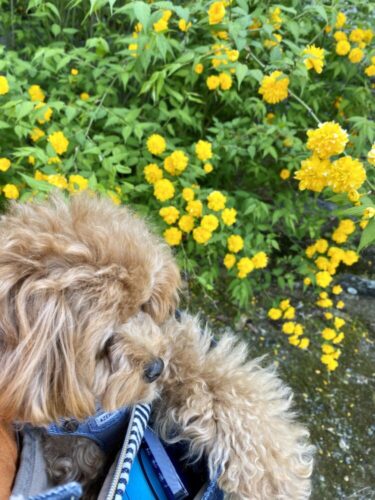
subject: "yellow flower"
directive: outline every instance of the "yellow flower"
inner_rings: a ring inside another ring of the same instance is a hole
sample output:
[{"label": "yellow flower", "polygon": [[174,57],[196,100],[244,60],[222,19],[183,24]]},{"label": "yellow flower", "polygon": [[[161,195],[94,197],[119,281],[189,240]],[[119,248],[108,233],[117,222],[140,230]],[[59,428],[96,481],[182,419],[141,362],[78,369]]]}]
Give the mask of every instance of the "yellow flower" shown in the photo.
[{"label": "yellow flower", "polygon": [[302,335],[304,330],[304,329],[303,325],[302,325],[298,323],[295,324],[294,334],[298,336]]},{"label": "yellow flower", "polygon": [[28,158],[28,163],[32,165],[36,165],[35,164],[36,161],[34,156],[30,155]]},{"label": "yellow flower", "polygon": [[326,340],[332,340],[336,335],[336,331],[331,328],[324,328],[322,331],[322,337]]},{"label": "yellow flower", "polygon": [[307,131],[308,140],[307,143],[307,148],[311,150],[315,153],[322,159],[326,159],[331,156],[339,154],[343,152],[348,141],[348,133],[340,127],[340,125],[334,122],[326,122],[319,125],[318,129]]},{"label": "yellow flower", "polygon": [[340,301],[337,302],[336,307],[339,309],[343,309],[345,307],[345,303],[344,302],[340,300]]},{"label": "yellow flower", "polygon": [[72,68],[70,72],[72,76],[77,76],[79,73],[78,69],[74,68]]},{"label": "yellow flower", "polygon": [[178,209],[172,206],[167,206],[169,207],[164,207],[159,210],[159,214],[167,224],[171,225],[172,224],[177,220],[179,216],[179,212]]},{"label": "yellow flower", "polygon": [[362,41],[364,36],[364,31],[361,29],[355,29],[350,33],[349,40],[353,42],[358,43]]},{"label": "yellow flower", "polygon": [[45,99],[45,95],[39,85],[32,85],[28,90],[28,91],[31,101],[39,101],[43,102]]},{"label": "yellow flower", "polygon": [[86,101],[90,98],[90,95],[86,92],[82,92],[80,95],[81,100]]},{"label": "yellow flower", "polygon": [[220,83],[220,81],[219,77],[215,75],[212,75],[207,78],[206,82],[209,89],[210,90],[214,90],[219,87]]},{"label": "yellow flower", "polygon": [[[374,35],[374,34],[371,29],[368,29],[363,31],[363,42],[365,42],[367,44],[371,43],[372,39]],[[374,59],[375,60],[374,56],[372,59]]]},{"label": "yellow flower", "polygon": [[152,134],[147,140],[147,148],[150,153],[154,155],[159,156],[164,152],[166,148],[166,144],[165,140],[161,135],[157,134]]},{"label": "yellow flower", "polygon": [[283,315],[283,318],[286,319],[294,319],[295,317],[295,308],[293,307],[288,307],[285,311]]},{"label": "yellow flower", "polygon": [[224,224],[228,226],[232,226],[236,221],[237,212],[236,209],[232,208],[226,208],[222,211],[221,216],[222,219]]},{"label": "yellow flower", "polygon": [[207,198],[208,204],[208,208],[214,211],[219,211],[224,209],[227,198],[221,192],[217,191],[214,191],[209,194]]},{"label": "yellow flower", "polygon": [[2,189],[3,192],[6,198],[11,199],[17,199],[19,196],[19,191],[17,187],[13,184],[6,184]]},{"label": "yellow flower", "polygon": [[281,71],[275,71],[270,75],[264,77],[262,81],[258,92],[263,96],[263,100],[271,104],[275,104],[282,101],[288,97],[288,92],[289,78],[284,75]]},{"label": "yellow flower", "polygon": [[345,321],[344,319],[339,317],[335,317],[334,320],[334,325],[337,330],[338,330],[343,326],[344,326],[346,322]]},{"label": "yellow flower", "polygon": [[329,268],[330,261],[325,257],[319,256],[315,261],[315,263],[319,270],[327,271]]},{"label": "yellow flower", "polygon": [[228,59],[232,62],[236,62],[238,60],[239,56],[239,51],[237,50],[227,50],[226,52]]},{"label": "yellow flower", "polygon": [[307,278],[304,278],[303,282],[305,286],[307,286],[311,285],[312,282],[310,278],[309,277],[305,277]]},{"label": "yellow flower", "polygon": [[227,244],[228,248],[231,253],[237,253],[241,251],[244,247],[244,242],[241,236],[237,235],[230,235],[227,240]]},{"label": "yellow flower", "polygon": [[201,226],[207,229],[211,232],[215,231],[217,228],[219,224],[219,222],[218,218],[214,215],[210,214],[211,215],[206,215],[202,218],[201,222]]},{"label": "yellow flower", "polygon": [[172,183],[167,179],[160,179],[154,183],[154,195],[159,201],[163,202],[172,198],[174,198],[173,197],[175,193],[175,189]]},{"label": "yellow flower", "polygon": [[350,43],[346,40],[340,40],[336,45],[336,53],[341,56],[344,56],[348,54],[351,48],[351,47]]},{"label": "yellow flower", "polygon": [[311,157],[301,162],[301,169],[296,172],[294,176],[299,181],[299,189],[302,190],[308,189],[317,192],[321,192],[327,185],[331,168],[330,160],[321,160],[315,153]]},{"label": "yellow flower", "polygon": [[326,271],[321,271],[316,274],[316,281],[319,286],[323,288],[325,288],[331,283],[332,279],[331,275]]},{"label": "yellow flower", "polygon": [[137,57],[137,53],[136,52],[138,49],[138,44],[136,43],[132,43],[128,45],[128,49],[131,53],[130,55],[133,57]]},{"label": "yellow flower", "polygon": [[45,103],[39,103],[35,106],[35,110],[39,109],[44,108],[43,118],[37,118],[38,123],[43,124],[46,122],[50,121],[51,117],[53,113],[52,109],[44,104]]},{"label": "yellow flower", "polygon": [[10,168],[11,164],[10,160],[6,158],[0,158],[0,171],[5,172]]},{"label": "yellow flower", "polygon": [[56,164],[61,163],[61,159],[57,156],[52,157],[48,158],[48,159],[47,163],[50,164]]},{"label": "yellow flower", "polygon": [[35,127],[30,134],[30,137],[33,142],[36,142],[45,135],[44,131],[37,127]]},{"label": "yellow flower", "polygon": [[119,196],[116,194],[110,191],[107,191],[107,193],[109,197],[115,205],[119,205],[121,204],[121,200]]},{"label": "yellow flower", "polygon": [[212,234],[209,230],[199,226],[193,230],[193,237],[195,241],[199,244],[203,244],[207,242],[211,238]]},{"label": "yellow flower", "polygon": [[302,338],[300,342],[298,347],[301,349],[307,349],[309,347],[310,341],[308,338]]},{"label": "yellow flower", "polygon": [[371,165],[375,166],[375,142],[372,146],[371,150],[369,151],[367,156],[367,160]]},{"label": "yellow flower", "polygon": [[174,176],[180,175],[186,168],[189,160],[183,151],[177,150],[172,153],[172,154],[165,158],[164,163],[164,167],[167,172]]},{"label": "yellow flower", "polygon": [[337,295],[341,294],[343,290],[341,286],[339,285],[335,285],[332,289],[332,293],[336,295]]},{"label": "yellow flower", "polygon": [[359,48],[355,48],[351,50],[348,57],[351,62],[356,64],[360,62],[363,59],[364,55],[363,51]]},{"label": "yellow flower", "polygon": [[175,227],[171,227],[171,228],[166,229],[163,234],[164,238],[166,241],[170,246],[176,246],[180,244],[182,237],[182,233],[179,229]]},{"label": "yellow flower", "polygon": [[195,65],[194,69],[195,73],[200,74],[203,72],[204,68],[203,64],[199,63]]},{"label": "yellow flower", "polygon": [[191,200],[193,201],[189,201],[186,207],[186,211],[191,215],[194,217],[201,217],[202,215],[203,206],[201,201],[199,200]]},{"label": "yellow flower", "polygon": [[149,184],[153,184],[159,180],[163,179],[163,171],[155,164],[153,163],[146,165],[143,171],[146,180]]},{"label": "yellow flower", "polygon": [[167,30],[168,28],[168,21],[166,20],[163,17],[153,24],[153,28],[156,33],[162,32]]},{"label": "yellow flower", "polygon": [[264,46],[269,49],[270,49],[280,44],[282,40],[282,36],[280,34],[274,33],[272,35],[273,38],[271,39],[266,39],[264,42]]},{"label": "yellow flower", "polygon": [[332,163],[332,169],[329,181],[329,185],[335,193],[347,192],[351,190],[356,190],[360,188],[366,179],[366,172],[362,164],[359,160],[353,159],[350,155],[337,160]]},{"label": "yellow flower", "polygon": [[279,306],[282,311],[284,311],[290,307],[290,299],[285,299],[280,302]]},{"label": "yellow flower", "polygon": [[211,163],[205,163],[203,168],[205,173],[207,173],[207,174],[213,171],[213,167]]},{"label": "yellow flower", "polygon": [[337,15],[336,19],[335,28],[339,29],[341,28],[345,25],[346,21],[346,16],[343,12],[339,12]]},{"label": "yellow flower", "polygon": [[183,232],[189,233],[193,230],[194,224],[194,217],[190,215],[183,215],[180,219],[178,224],[180,228]]},{"label": "yellow flower", "polygon": [[277,320],[281,318],[282,314],[282,312],[280,309],[276,308],[271,308],[268,312],[268,317],[273,320]]},{"label": "yellow flower", "polygon": [[181,31],[186,32],[189,30],[192,24],[191,22],[188,22],[184,19],[180,19],[178,23],[178,26]]},{"label": "yellow flower", "polygon": [[279,7],[276,7],[270,14],[270,21],[273,26],[276,30],[280,29],[282,23],[281,10]]},{"label": "yellow flower", "polygon": [[304,49],[303,53],[306,57],[304,59],[304,64],[308,70],[313,69],[319,74],[321,73],[323,68],[324,62],[324,49],[316,47],[315,45],[309,45]]},{"label": "yellow flower", "polygon": [[324,239],[320,239],[316,241],[315,246],[316,250],[320,253],[324,253],[327,251],[328,247],[328,241]]},{"label": "yellow flower", "polygon": [[182,192],[182,198],[186,201],[188,202],[193,200],[195,196],[193,189],[189,188],[184,188]]},{"label": "yellow flower", "polygon": [[208,11],[209,21],[209,25],[213,25],[221,23],[225,15],[225,3],[221,1],[217,1],[210,5],[210,7]]},{"label": "yellow flower", "polygon": [[223,72],[219,74],[220,86],[221,89],[224,90],[228,90],[231,88],[232,84],[232,79],[230,75],[227,73]]},{"label": "yellow flower", "polygon": [[268,258],[265,252],[259,252],[252,257],[252,261],[254,265],[255,269],[262,269],[266,267],[268,263]]},{"label": "yellow flower", "polygon": [[219,38],[220,39],[227,40],[229,39],[229,35],[227,31],[224,30],[220,30],[222,31],[212,32],[213,36],[215,36]]},{"label": "yellow flower", "polygon": [[238,272],[237,277],[241,279],[243,279],[247,277],[254,269],[254,265],[251,259],[247,257],[243,257],[238,261],[237,266]]},{"label": "yellow flower", "polygon": [[51,134],[48,136],[48,140],[52,146],[56,153],[60,155],[66,152],[68,148],[69,142],[62,132],[58,131]]},{"label": "yellow flower", "polygon": [[34,178],[41,181],[46,180],[48,176],[45,175],[41,172],[37,170],[36,170],[34,174]]},{"label": "yellow flower", "polygon": [[0,76],[0,95],[4,95],[8,93],[9,91],[9,84],[7,78],[4,76]]},{"label": "yellow flower", "polygon": [[61,174],[51,174],[53,175],[48,175],[46,181],[50,184],[61,189],[65,189],[68,187],[68,183],[65,177]]},{"label": "yellow flower", "polygon": [[234,266],[236,262],[236,258],[235,255],[229,253],[225,255],[224,260],[223,262],[225,267],[229,270],[230,269]]},{"label": "yellow flower", "polygon": [[298,346],[300,344],[300,340],[297,335],[294,335],[290,336],[288,340],[291,345]]},{"label": "yellow flower", "polygon": [[212,145],[209,141],[199,140],[197,144],[196,142],[195,149],[195,153],[199,160],[204,161],[211,159],[213,155],[212,152]]},{"label": "yellow flower", "polygon": [[87,189],[88,185],[88,180],[82,176],[80,175],[70,175],[69,177],[69,181],[68,190],[71,192],[78,192]]},{"label": "yellow flower", "polygon": [[375,64],[373,64],[365,68],[365,74],[370,77],[371,77],[375,76]]},{"label": "yellow flower", "polygon": [[341,332],[331,341],[335,344],[338,344],[342,342],[342,341],[345,337],[344,333],[342,332]]},{"label": "yellow flower", "polygon": [[335,348],[332,345],[325,343],[322,345],[322,349],[323,353],[327,354],[331,354],[335,352]]},{"label": "yellow flower", "polygon": [[140,33],[142,31],[143,27],[142,23],[138,22],[135,26],[134,30],[135,30],[136,33]]},{"label": "yellow flower", "polygon": [[294,333],[295,329],[295,323],[290,321],[289,322],[285,322],[282,327],[282,332],[288,335],[290,335]]},{"label": "yellow flower", "polygon": [[283,180],[287,180],[290,176],[290,171],[287,169],[282,169],[280,172],[280,178]]},{"label": "yellow flower", "polygon": [[338,31],[333,34],[334,38],[337,42],[345,40],[345,41],[347,40],[347,36],[345,32],[341,31]]},{"label": "yellow flower", "polygon": [[365,209],[363,213],[363,218],[368,219],[372,219],[375,215],[375,208],[373,207],[369,207]]},{"label": "yellow flower", "polygon": [[350,266],[358,262],[359,258],[358,254],[354,251],[352,250],[348,250],[344,252],[343,259],[342,259],[344,264],[348,266]]}]

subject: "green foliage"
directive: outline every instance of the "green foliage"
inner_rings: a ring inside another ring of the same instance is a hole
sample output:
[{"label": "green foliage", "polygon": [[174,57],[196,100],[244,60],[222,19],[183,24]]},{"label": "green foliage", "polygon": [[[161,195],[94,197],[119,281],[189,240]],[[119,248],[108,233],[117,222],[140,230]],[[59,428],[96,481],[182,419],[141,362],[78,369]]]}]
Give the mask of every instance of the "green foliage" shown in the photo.
[{"label": "green foliage", "polygon": [[[335,215],[322,200],[333,196],[331,192],[315,194],[310,191],[299,191],[293,176],[309,153],[306,147],[306,131],[317,126],[314,115],[322,122],[335,121],[351,134],[347,154],[365,161],[375,137],[372,80],[364,72],[374,54],[373,44],[366,44],[364,58],[358,65],[335,53],[335,38],[324,28],[334,26],[339,6],[329,6],[323,2],[306,5],[298,0],[279,5],[240,0],[231,2],[221,23],[210,25],[206,2],[126,2],[119,0],[34,0],[9,3],[3,0],[1,4],[0,24],[3,28],[0,50],[0,74],[7,77],[10,92],[0,96],[1,157],[11,160],[11,167],[0,172],[0,186],[15,186],[22,199],[39,196],[56,186],[71,192],[83,189],[91,189],[110,196],[114,201],[129,204],[153,219],[156,228],[162,235],[168,226],[158,215],[160,207],[174,205],[183,214],[186,208],[181,189],[194,185],[195,197],[203,201],[205,214],[221,215],[207,208],[207,196],[214,190],[224,193],[227,199],[226,205],[237,209],[237,223],[233,226],[226,226],[222,220],[207,244],[199,244],[191,234],[183,234],[182,242],[176,246],[178,259],[189,276],[197,280],[208,293],[216,286],[225,286],[236,303],[246,307],[252,295],[262,293],[275,283],[281,288],[292,288],[299,279],[314,273],[304,254],[305,247],[314,240],[329,234]],[[153,195],[153,187],[145,181],[143,169],[147,164],[156,163],[161,167],[166,156],[179,149],[189,157],[188,168],[178,177],[163,174],[174,183],[176,197],[161,204]],[[247,279],[239,279],[236,266],[228,271],[223,265],[228,236],[240,233],[246,246],[237,259],[265,251],[271,260],[267,272],[254,270]],[[258,91],[263,78],[277,69],[290,77],[290,97],[275,105],[264,102]],[[306,69],[302,50],[312,43],[325,49],[325,65],[321,74]],[[366,29],[371,5],[361,4],[353,15],[348,9],[346,32],[356,27]],[[193,147],[200,139],[212,143],[212,173],[206,173]],[[371,197],[358,212],[342,212],[353,208],[346,195],[336,195],[333,208],[341,207],[340,216],[362,218],[364,207],[372,207]],[[167,152],[160,157],[151,154],[146,147],[147,138],[154,133],[162,135],[167,141]],[[225,72],[232,80],[230,89],[209,90],[206,78]],[[59,130],[69,141],[67,150],[59,155],[47,138]],[[370,244],[375,237],[373,220],[362,233],[360,249]],[[39,84],[46,97],[43,106],[32,100],[28,89]],[[157,32],[154,28],[166,11],[170,11],[167,30]],[[370,166],[367,173],[370,184],[364,185],[361,192],[370,195],[374,176]],[[46,134],[35,142],[29,138],[36,126]],[[271,16],[277,6],[283,21],[279,28]],[[228,59],[227,50],[239,50],[238,58]],[[180,19],[191,24],[185,32],[178,27]],[[279,174],[286,168],[291,178],[282,181]],[[16,192],[3,190],[4,196],[16,198]],[[201,75],[195,71],[197,63],[204,65]],[[47,120],[43,120],[49,108],[54,114]],[[142,29],[135,33],[137,22],[142,23]],[[219,39],[223,31],[227,40]]]}]

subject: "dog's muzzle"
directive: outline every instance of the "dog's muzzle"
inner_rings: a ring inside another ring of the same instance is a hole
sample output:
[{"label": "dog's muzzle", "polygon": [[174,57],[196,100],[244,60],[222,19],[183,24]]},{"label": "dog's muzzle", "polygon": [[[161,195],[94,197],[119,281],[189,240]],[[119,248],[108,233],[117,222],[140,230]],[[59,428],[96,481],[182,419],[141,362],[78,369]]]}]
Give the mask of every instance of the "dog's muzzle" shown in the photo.
[{"label": "dog's muzzle", "polygon": [[150,383],[156,380],[162,373],[164,369],[164,363],[162,359],[160,358],[155,358],[155,359],[146,364],[144,368],[144,378],[146,382]]}]

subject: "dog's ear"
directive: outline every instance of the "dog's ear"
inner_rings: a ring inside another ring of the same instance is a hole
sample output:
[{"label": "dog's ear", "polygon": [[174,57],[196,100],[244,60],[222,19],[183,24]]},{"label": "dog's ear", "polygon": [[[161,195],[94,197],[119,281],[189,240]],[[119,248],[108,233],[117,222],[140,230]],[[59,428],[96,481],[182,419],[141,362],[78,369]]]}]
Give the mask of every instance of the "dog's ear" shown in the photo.
[{"label": "dog's ear", "polygon": [[142,309],[146,312],[159,324],[163,323],[174,311],[178,304],[179,297],[178,293],[181,281],[179,270],[172,256],[169,252],[165,252],[165,256],[163,254],[162,265],[154,272],[151,296],[147,302],[143,305]]}]

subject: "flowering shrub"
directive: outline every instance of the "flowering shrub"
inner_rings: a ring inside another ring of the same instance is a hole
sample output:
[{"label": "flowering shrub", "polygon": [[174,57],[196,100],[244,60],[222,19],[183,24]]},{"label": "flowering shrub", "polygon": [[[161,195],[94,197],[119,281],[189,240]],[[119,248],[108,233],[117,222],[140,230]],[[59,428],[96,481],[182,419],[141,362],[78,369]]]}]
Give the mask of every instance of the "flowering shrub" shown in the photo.
[{"label": "flowering shrub", "polygon": [[[225,286],[231,299],[243,307],[275,283],[280,289],[293,288],[298,282],[315,290],[316,303],[328,325],[317,337],[296,320],[296,308],[286,299],[269,304],[269,321],[278,321],[290,344],[304,350],[311,345],[319,346],[322,362],[331,371],[337,368],[345,321],[339,313],[345,307],[335,278],[340,269],[358,262],[358,251],[375,240],[373,189],[375,157],[375,126],[373,122],[375,61],[374,35],[369,25],[371,5],[357,6],[355,13],[345,5],[326,6],[322,3],[295,2],[290,6],[243,0],[208,2],[132,2],[100,0],[65,2],[34,0],[17,2],[17,8],[3,0],[0,19],[7,32],[0,47],[0,117],[1,139],[0,178],[1,200],[42,196],[51,189],[60,189],[70,194],[84,190],[98,191],[110,197],[114,203],[128,204],[152,218],[157,229],[175,250],[182,268],[208,292],[219,286]],[[327,200],[335,210],[327,211]]]}]

